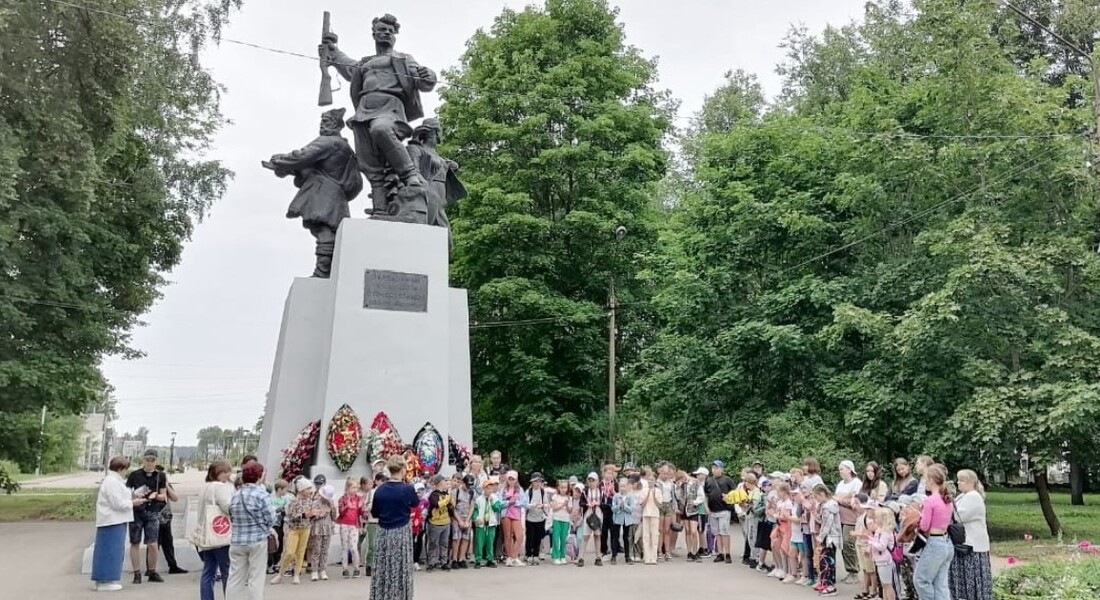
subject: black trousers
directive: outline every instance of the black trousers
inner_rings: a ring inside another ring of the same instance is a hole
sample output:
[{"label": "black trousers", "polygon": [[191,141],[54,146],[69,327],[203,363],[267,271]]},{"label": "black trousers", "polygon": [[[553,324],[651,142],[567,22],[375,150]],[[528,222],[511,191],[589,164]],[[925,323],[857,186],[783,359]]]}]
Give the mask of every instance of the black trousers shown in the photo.
[{"label": "black trousers", "polygon": [[158,538],[157,542],[168,566],[170,570],[177,570],[178,566],[175,555],[174,541],[171,524],[171,520],[160,524],[158,532]]},{"label": "black trousers", "polygon": [[623,550],[621,539],[622,526],[613,522],[613,517],[611,508],[606,506],[601,506],[603,514],[601,530],[601,554],[606,555],[610,553],[612,557],[617,557]]},{"label": "black trousers", "polygon": [[546,534],[545,522],[537,522],[525,521],[525,557],[530,558],[539,558],[541,546],[542,541]]}]

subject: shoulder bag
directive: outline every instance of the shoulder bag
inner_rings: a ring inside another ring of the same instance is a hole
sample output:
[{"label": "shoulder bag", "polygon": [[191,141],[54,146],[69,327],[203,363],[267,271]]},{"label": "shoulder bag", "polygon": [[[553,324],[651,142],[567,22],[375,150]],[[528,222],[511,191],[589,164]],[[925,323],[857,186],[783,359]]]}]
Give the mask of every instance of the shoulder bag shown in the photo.
[{"label": "shoulder bag", "polygon": [[196,527],[188,536],[188,541],[200,549],[207,549],[227,546],[231,543],[232,525],[229,516],[222,513],[214,498],[213,487],[208,484],[204,489],[202,495],[201,516]]},{"label": "shoulder bag", "polygon": [[948,536],[955,548],[955,552],[957,556],[967,556],[973,551],[972,547],[966,544],[966,534],[964,525],[959,521],[957,510],[953,501],[952,506],[953,511],[952,520],[947,529]]}]

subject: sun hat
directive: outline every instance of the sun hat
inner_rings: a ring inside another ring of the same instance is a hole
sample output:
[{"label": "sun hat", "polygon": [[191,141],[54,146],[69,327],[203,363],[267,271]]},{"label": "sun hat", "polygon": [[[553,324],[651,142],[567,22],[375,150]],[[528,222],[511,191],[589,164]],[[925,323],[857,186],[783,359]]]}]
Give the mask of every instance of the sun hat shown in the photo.
[{"label": "sun hat", "polygon": [[586,479],[589,480],[599,480],[599,475],[595,472],[591,472],[587,475]]},{"label": "sun hat", "polygon": [[327,485],[322,486],[319,492],[321,496],[328,500],[332,500],[335,494],[335,490],[332,485],[325,484]]},{"label": "sun hat", "polygon": [[493,486],[499,485],[499,476],[493,475],[488,478],[483,485],[495,485]]},{"label": "sun hat", "polygon": [[585,486],[583,484],[577,483],[572,486],[576,490],[583,491],[585,490]]},{"label": "sun hat", "polygon": [[768,474],[768,478],[773,479],[785,480],[789,475],[780,471],[774,471]]},{"label": "sun hat", "polygon": [[692,475],[707,475],[709,474],[708,470],[704,467],[700,467],[694,471]]},{"label": "sun hat", "polygon": [[295,491],[300,493],[301,492],[312,490],[315,488],[314,484],[308,479],[303,477],[296,480],[295,483]]}]

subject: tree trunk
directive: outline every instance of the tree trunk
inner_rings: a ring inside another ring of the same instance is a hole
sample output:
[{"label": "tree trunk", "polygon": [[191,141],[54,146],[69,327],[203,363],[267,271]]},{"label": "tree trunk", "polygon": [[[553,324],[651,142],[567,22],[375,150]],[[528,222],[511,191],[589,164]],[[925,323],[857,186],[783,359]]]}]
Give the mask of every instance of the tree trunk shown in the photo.
[{"label": "tree trunk", "polygon": [[1061,532],[1061,526],[1057,516],[1054,511],[1051,500],[1046,469],[1045,464],[1041,469],[1033,472],[1035,481],[1035,485],[1038,496],[1039,503],[1045,520],[1050,530],[1052,536],[1059,537]]},{"label": "tree trunk", "polygon": [[1071,505],[1076,506],[1085,506],[1084,493],[1087,486],[1087,475],[1086,466],[1079,461],[1075,453],[1070,455],[1070,475]]}]

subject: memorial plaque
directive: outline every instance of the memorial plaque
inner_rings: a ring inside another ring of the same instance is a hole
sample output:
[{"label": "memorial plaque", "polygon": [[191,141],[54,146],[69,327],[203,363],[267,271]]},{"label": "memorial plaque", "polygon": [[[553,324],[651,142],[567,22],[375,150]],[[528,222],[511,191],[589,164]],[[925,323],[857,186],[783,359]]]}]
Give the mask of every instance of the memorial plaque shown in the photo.
[{"label": "memorial plaque", "polygon": [[365,271],[364,308],[371,309],[410,312],[427,312],[428,275],[369,269]]}]

